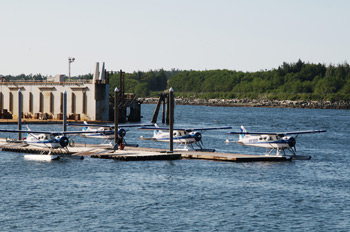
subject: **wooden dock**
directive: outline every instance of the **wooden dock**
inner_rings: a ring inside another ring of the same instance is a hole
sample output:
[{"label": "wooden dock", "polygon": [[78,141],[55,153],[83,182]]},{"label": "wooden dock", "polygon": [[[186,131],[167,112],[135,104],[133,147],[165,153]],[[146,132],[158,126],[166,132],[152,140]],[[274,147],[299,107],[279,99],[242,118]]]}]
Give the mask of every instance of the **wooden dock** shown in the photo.
[{"label": "wooden dock", "polygon": [[[163,149],[151,148],[127,147],[123,150],[112,150],[110,146],[102,145],[84,144],[76,144],[76,147],[69,147],[69,151],[68,153],[61,150],[53,150],[53,153],[58,155],[78,157],[87,157],[105,159],[112,159],[122,161],[136,161],[159,160],[195,159],[208,160],[232,162],[273,162],[288,161],[292,160],[284,157],[269,155],[252,155],[227,153],[192,151],[177,151],[170,153]],[[7,143],[4,139],[0,139],[0,149],[3,151],[27,153],[41,154],[43,152],[48,153],[49,150],[20,143]]]},{"label": "wooden dock", "polygon": [[[238,162],[251,162],[266,161],[272,162],[288,161],[292,160],[285,157],[270,155],[251,155],[243,154],[225,153],[213,152],[191,151],[175,151],[174,154],[181,154],[181,159],[192,159],[211,160],[215,161]],[[136,151],[138,150],[142,152],[146,149],[149,151],[164,153],[167,151],[165,150],[153,148],[143,148],[135,147],[137,148],[131,147],[133,148],[126,148]]]},{"label": "wooden dock", "polygon": [[252,162],[265,161],[265,162],[269,161],[269,162],[273,161],[277,162],[282,161],[288,161],[292,160],[285,157],[276,156],[268,155],[253,155],[239,154],[227,153],[205,152],[200,152],[196,151],[198,152],[184,152],[181,154],[183,159],[195,159],[212,160],[217,161],[238,162]]}]

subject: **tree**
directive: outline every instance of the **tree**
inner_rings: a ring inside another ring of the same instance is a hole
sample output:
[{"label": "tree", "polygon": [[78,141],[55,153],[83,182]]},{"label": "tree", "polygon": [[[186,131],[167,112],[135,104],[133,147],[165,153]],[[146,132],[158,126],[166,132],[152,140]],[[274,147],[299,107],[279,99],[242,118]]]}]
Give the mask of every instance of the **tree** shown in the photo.
[{"label": "tree", "polygon": [[140,97],[145,97],[149,96],[150,92],[149,88],[147,83],[140,83],[136,85],[135,90],[135,94]]}]

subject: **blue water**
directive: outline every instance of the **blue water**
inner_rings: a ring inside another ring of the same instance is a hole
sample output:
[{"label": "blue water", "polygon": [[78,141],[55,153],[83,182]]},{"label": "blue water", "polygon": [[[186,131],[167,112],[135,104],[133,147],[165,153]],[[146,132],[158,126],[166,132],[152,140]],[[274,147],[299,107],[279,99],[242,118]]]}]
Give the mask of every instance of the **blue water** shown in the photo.
[{"label": "blue water", "polygon": [[[197,160],[127,162],[87,158],[83,160],[68,159],[52,162],[40,162],[24,160],[23,154],[4,152],[0,152],[0,185],[1,189],[0,206],[0,231],[331,231],[350,231],[350,156],[349,152],[350,112],[346,110],[330,110],[216,107],[198,106],[175,106],[175,127],[233,126],[236,132],[242,124],[250,131],[277,131],[327,129],[328,133],[298,136],[297,149],[299,154],[311,155],[312,159],[307,161],[240,163],[221,162]],[[229,130],[203,133],[204,147],[213,148],[219,151],[252,154],[263,154],[266,150],[240,146],[233,143],[225,145],[225,139],[238,139],[234,136],[224,134]],[[140,141],[139,136],[151,136],[152,132],[131,129],[127,134],[127,141],[143,146],[168,148],[168,144]],[[151,118],[155,105],[142,105],[143,122],[148,123]],[[31,125],[31,129],[40,128],[60,130],[61,125]],[[16,128],[16,125],[0,125],[1,128]],[[76,138],[76,142],[94,142],[80,139]],[[11,136],[7,134],[0,134],[1,137]]]}]

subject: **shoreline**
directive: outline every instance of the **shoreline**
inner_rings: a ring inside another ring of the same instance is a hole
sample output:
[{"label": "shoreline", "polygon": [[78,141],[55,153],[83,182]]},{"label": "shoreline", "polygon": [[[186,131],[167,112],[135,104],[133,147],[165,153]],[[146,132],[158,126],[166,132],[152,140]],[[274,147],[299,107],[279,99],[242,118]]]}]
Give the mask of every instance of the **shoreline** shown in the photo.
[{"label": "shoreline", "polygon": [[[319,101],[306,101],[300,100],[296,101],[286,100],[268,100],[264,99],[262,100],[240,99],[193,99],[179,98],[175,98],[175,103],[178,105],[196,105],[213,106],[236,107],[254,107],[277,108],[295,108],[318,109],[350,109],[350,102],[340,101],[341,102]],[[137,98],[143,104],[157,104],[159,98]]]}]

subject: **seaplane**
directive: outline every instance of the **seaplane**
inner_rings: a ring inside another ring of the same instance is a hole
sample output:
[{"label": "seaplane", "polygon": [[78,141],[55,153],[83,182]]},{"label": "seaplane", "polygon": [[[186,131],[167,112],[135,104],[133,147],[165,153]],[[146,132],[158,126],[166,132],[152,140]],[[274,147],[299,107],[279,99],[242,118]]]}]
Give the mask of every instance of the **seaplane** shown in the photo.
[{"label": "seaplane", "polygon": [[[84,120],[83,124],[79,123],[70,123],[66,125],[73,126],[78,126],[83,127],[81,132],[88,132],[86,133],[81,133],[81,136],[85,138],[92,138],[103,139],[102,145],[108,143],[108,145],[112,145],[112,143],[114,139],[114,125],[93,124],[89,124],[85,121]],[[127,144],[125,140],[126,132],[128,131],[123,128],[137,127],[144,126],[153,126],[153,124],[131,124],[127,125],[118,125],[118,136],[119,144],[122,150],[125,145],[130,146],[139,146],[136,144]],[[91,133],[91,131],[95,132],[96,133]]]},{"label": "seaplane", "polygon": [[[70,141],[69,135],[77,135],[85,132],[79,131],[60,131],[56,132],[42,131],[34,131],[29,129],[27,130],[16,130],[0,129],[0,132],[9,133],[21,133],[26,134],[22,141],[17,141],[25,144],[47,149],[43,150],[40,154],[28,154],[23,157],[27,159],[38,160],[44,160],[48,161],[61,159],[59,158],[63,156],[67,156],[70,154],[68,148]],[[57,150],[60,152],[53,152],[53,150]],[[12,142],[9,138],[7,142]],[[97,133],[92,131],[90,133]]]},{"label": "seaplane", "polygon": [[[232,129],[232,127],[215,127],[211,128],[173,128],[173,142],[178,144],[175,150],[180,151],[205,151],[214,152],[216,149],[203,149],[202,135],[201,132],[211,130]],[[153,130],[153,138],[145,138],[142,136],[140,136],[140,140],[149,140],[163,142],[169,142],[169,128],[163,127],[159,127],[158,124],[155,124],[154,127],[141,127],[137,129],[144,130]],[[195,149],[194,145],[195,145],[200,149]]]},{"label": "seaplane", "polygon": [[[327,131],[325,130],[311,130],[301,131],[279,132],[248,132],[242,125],[239,132],[230,132],[227,134],[237,134],[239,138],[238,141],[234,141],[235,142],[240,145],[258,147],[267,149],[265,155],[270,155],[276,149],[276,156],[283,156],[287,158],[302,159],[311,159],[311,156],[302,156],[296,154],[296,141],[297,137],[301,134],[305,134],[322,133]],[[226,140],[226,144],[228,144],[232,141]],[[291,154],[285,152],[289,151]]]}]

